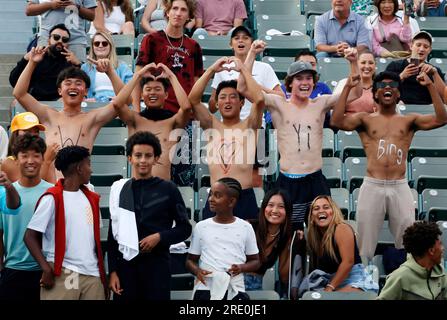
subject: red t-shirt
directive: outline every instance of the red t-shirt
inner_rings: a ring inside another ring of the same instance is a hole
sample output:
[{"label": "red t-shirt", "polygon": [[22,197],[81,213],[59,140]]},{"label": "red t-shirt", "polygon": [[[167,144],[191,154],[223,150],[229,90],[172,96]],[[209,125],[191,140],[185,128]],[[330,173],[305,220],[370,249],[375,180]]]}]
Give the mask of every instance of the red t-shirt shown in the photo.
[{"label": "red t-shirt", "polygon": [[[169,42],[165,32],[161,29],[160,31],[146,35],[142,41],[136,64],[142,66],[151,63],[162,63],[169,67],[177,77],[185,92],[189,94],[194,84],[194,77],[200,77],[203,72],[203,68],[202,51],[200,45],[194,40],[184,35],[182,44],[182,38],[169,38]],[[169,89],[169,95],[165,103],[164,108],[177,113],[179,106],[173,90],[171,86]]]}]

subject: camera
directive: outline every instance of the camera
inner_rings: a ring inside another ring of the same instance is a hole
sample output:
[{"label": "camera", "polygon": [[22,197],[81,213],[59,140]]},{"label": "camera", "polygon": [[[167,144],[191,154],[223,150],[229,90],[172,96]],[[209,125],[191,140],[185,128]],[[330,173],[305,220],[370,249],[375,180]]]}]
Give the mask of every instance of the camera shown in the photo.
[{"label": "camera", "polygon": [[404,0],[404,7],[405,5],[404,14],[406,15],[414,18],[414,4],[413,0]]}]

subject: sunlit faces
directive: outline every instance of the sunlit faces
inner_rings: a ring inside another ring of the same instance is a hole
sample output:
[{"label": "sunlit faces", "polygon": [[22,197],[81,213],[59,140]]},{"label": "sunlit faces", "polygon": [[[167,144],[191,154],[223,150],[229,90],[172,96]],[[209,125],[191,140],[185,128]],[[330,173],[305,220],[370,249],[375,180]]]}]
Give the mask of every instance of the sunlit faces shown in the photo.
[{"label": "sunlit faces", "polygon": [[332,0],[332,7],[334,11],[339,12],[349,12],[350,8],[352,4],[352,0]]},{"label": "sunlit faces", "polygon": [[298,61],[300,61],[307,62],[311,64],[313,69],[316,71],[317,69],[317,61],[315,57],[311,55],[303,55],[299,57]]},{"label": "sunlit faces", "polygon": [[394,5],[394,1],[392,0],[384,0],[380,2],[379,9],[380,12],[382,17],[387,17],[394,16],[394,9],[395,11]]},{"label": "sunlit faces", "polygon": [[244,55],[248,54],[249,51],[253,40],[246,32],[242,31],[239,31],[232,39],[231,37],[231,42],[230,44],[236,55]]},{"label": "sunlit faces", "polygon": [[88,184],[92,173],[91,164],[90,158],[89,157],[82,160],[82,161],[78,163],[77,168],[80,179],[80,182],[83,184]]},{"label": "sunlit faces", "polygon": [[150,178],[153,175],[151,174],[153,165],[155,165],[159,158],[160,157],[155,157],[154,149],[151,145],[141,144],[135,144],[132,149],[132,154],[127,158],[134,169],[135,174],[135,178],[138,179]]},{"label": "sunlit faces", "polygon": [[21,176],[29,178],[33,178],[39,175],[41,166],[43,162],[43,155],[35,150],[27,150],[22,152],[22,151],[18,152],[17,161],[21,172]]},{"label": "sunlit faces", "polygon": [[413,41],[410,48],[412,53],[412,57],[417,57],[422,61],[428,60],[427,59],[427,58],[431,51],[431,47],[430,43],[427,39],[421,38],[419,39],[413,40]]},{"label": "sunlit faces", "polygon": [[229,118],[235,117],[239,117],[241,108],[244,104],[244,99],[240,99],[239,94],[235,88],[231,87],[224,87],[219,93],[217,100],[217,104],[222,117]]},{"label": "sunlit faces", "polygon": [[372,78],[375,72],[376,68],[375,60],[373,55],[370,53],[365,53],[360,55],[358,61],[358,65],[360,72],[361,77],[364,78]]},{"label": "sunlit faces", "polygon": [[69,102],[82,102],[83,99],[86,94],[87,89],[86,88],[86,84],[83,79],[75,78],[69,78],[62,81],[60,87],[58,90],[59,94],[61,95],[63,99],[68,99]]},{"label": "sunlit faces", "polygon": [[429,252],[433,261],[435,264],[439,264],[441,263],[444,251],[444,247],[440,239],[437,239],[434,246],[433,247],[429,249]]},{"label": "sunlit faces", "polygon": [[292,95],[293,95],[299,98],[309,98],[313,90],[315,84],[314,81],[314,77],[312,73],[310,72],[301,72],[294,76],[291,85],[291,89]]},{"label": "sunlit faces", "polygon": [[185,1],[181,0],[176,0],[172,2],[172,6],[168,12],[167,13],[168,20],[170,24],[174,27],[182,27],[186,24],[189,19],[189,10]]},{"label": "sunlit faces", "polygon": [[235,203],[235,199],[229,195],[228,189],[226,185],[219,182],[215,182],[212,186],[210,190],[208,199],[210,211],[217,213],[226,212],[232,207],[233,207]]},{"label": "sunlit faces", "polygon": [[324,198],[321,198],[316,201],[315,202],[311,212],[312,216],[312,222],[318,226],[319,227],[328,227],[333,218],[334,214],[331,206],[328,200]]},{"label": "sunlit faces", "polygon": [[54,46],[56,50],[61,51],[65,48],[65,50],[68,46],[68,41],[65,39],[69,39],[69,35],[65,30],[61,29],[54,29],[49,37],[49,38],[48,42],[50,46]]},{"label": "sunlit faces", "polygon": [[396,103],[397,103],[400,97],[399,88],[398,90],[399,83],[390,79],[385,79],[380,82],[376,83],[377,90],[375,93],[376,98],[378,99],[380,105],[383,106],[387,106],[391,105],[392,106]]},{"label": "sunlit faces", "polygon": [[[107,40],[103,36],[98,34],[94,37],[93,42],[94,44],[92,49],[93,49],[97,59],[100,59],[109,58],[111,47]],[[97,44],[99,45],[97,47],[96,43]],[[103,45],[106,44],[105,46]]]},{"label": "sunlit faces", "polygon": [[150,81],[143,85],[142,97],[146,107],[151,108],[162,108],[168,96],[168,92],[165,89],[162,83],[158,81]]},{"label": "sunlit faces", "polygon": [[286,213],[285,204],[283,199],[281,195],[277,194],[275,195],[274,195],[270,198],[264,211],[264,215],[267,221],[271,224],[276,225],[280,225],[284,223],[286,219]]}]

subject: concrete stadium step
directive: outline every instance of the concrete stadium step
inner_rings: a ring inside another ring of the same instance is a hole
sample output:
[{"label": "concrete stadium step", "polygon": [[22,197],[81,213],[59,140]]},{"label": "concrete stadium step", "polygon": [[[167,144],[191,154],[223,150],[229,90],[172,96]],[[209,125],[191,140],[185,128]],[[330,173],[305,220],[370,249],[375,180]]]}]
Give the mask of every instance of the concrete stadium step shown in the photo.
[{"label": "concrete stadium step", "polygon": [[31,31],[34,26],[34,19],[17,19],[13,20],[4,20],[1,24],[1,28],[0,32],[4,32],[25,31]]},{"label": "concrete stadium step", "polygon": [[10,73],[10,72],[16,65],[16,63],[3,63],[1,64],[0,65],[0,74]]},{"label": "concrete stadium step", "polygon": [[0,97],[7,97],[12,96],[12,93],[13,89],[9,84],[7,85],[0,85]]},{"label": "concrete stadium step", "polygon": [[[20,54],[20,53],[24,54],[28,45],[29,41],[25,42],[12,42],[8,43],[4,42],[0,46],[0,54]],[[0,69],[0,73],[1,73],[5,72]]]},{"label": "concrete stadium step", "polygon": [[0,57],[0,64],[8,63],[9,64],[15,64],[24,56],[25,52],[21,53],[23,54],[1,54]]},{"label": "concrete stadium step", "polygon": [[10,85],[9,80],[9,73],[2,73],[4,74],[0,74],[0,86],[4,86],[8,85],[8,86]]},{"label": "concrete stadium step", "polygon": [[8,42],[26,42],[28,43],[30,38],[33,35],[30,29],[26,31],[18,32],[0,32],[0,41],[1,43]]},{"label": "concrete stadium step", "polygon": [[11,102],[15,99],[11,96],[7,96],[9,97],[0,97],[0,110],[10,110],[10,108]]},{"label": "concrete stadium step", "polygon": [[2,0],[1,4],[2,8],[20,8],[24,10],[26,6],[25,2],[16,0]]}]

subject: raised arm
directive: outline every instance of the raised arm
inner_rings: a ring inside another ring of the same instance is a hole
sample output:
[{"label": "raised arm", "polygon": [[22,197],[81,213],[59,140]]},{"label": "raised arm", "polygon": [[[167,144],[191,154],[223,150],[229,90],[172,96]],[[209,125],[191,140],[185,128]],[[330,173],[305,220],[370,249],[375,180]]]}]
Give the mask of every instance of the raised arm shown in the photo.
[{"label": "raised arm", "polygon": [[[330,285],[336,288],[346,279],[350,272],[354,263],[354,252],[355,240],[354,233],[350,226],[344,223],[338,225],[335,231],[335,240],[340,252],[341,260],[337,270],[335,274],[330,281]],[[331,287],[327,286],[323,291],[334,291]]]},{"label": "raised arm", "polygon": [[246,91],[243,95],[251,101],[252,105],[248,119],[250,128],[257,129],[261,127],[262,121],[262,117],[265,104],[264,96],[262,90],[261,86],[255,81],[250,72],[240,60],[236,58],[232,58],[235,64],[235,69],[240,72],[237,89],[240,90],[239,83],[244,82],[244,86],[246,87]]},{"label": "raised arm", "polygon": [[118,94],[111,103],[104,107],[91,112],[95,112],[96,119],[96,123],[102,125],[107,123],[111,121],[118,114],[114,111],[129,102],[128,101],[132,92],[132,91],[139,82],[144,75],[153,65],[149,64],[144,67],[134,74],[133,78],[122,88]]},{"label": "raised arm", "polygon": [[229,61],[227,57],[222,57],[216,61],[213,65],[209,67],[206,71],[196,82],[193,87],[188,97],[189,101],[192,106],[195,117],[199,121],[202,128],[205,129],[212,127],[212,116],[209,111],[206,107],[201,101],[203,94],[208,83],[210,81],[214,74],[223,70],[227,70],[223,66],[224,64],[228,64]]},{"label": "raised arm", "polygon": [[13,91],[13,95],[18,101],[26,110],[34,113],[38,117],[40,122],[48,122],[48,117],[49,107],[46,106],[40,103],[32,96],[28,92],[29,87],[31,78],[34,71],[38,63],[43,60],[45,53],[46,55],[47,48],[39,47],[35,48],[31,48],[29,60],[25,68],[21,74],[19,78]]},{"label": "raised arm", "polygon": [[353,87],[357,85],[360,80],[360,75],[350,76],[347,80],[346,84],[343,89],[341,94],[339,96],[332,113],[330,125],[346,131],[351,131],[357,129],[362,123],[361,117],[364,113],[357,113],[353,115],[347,116],[345,114],[345,108],[347,103],[347,99],[350,92]]},{"label": "raised arm", "polygon": [[111,32],[105,27],[104,16],[104,9],[102,1],[98,1],[97,3],[98,3],[97,7],[95,9],[95,14],[94,18],[93,23],[94,26],[97,31],[102,31],[107,33]]},{"label": "raised arm", "polygon": [[437,69],[433,66],[429,64],[423,63],[420,68],[420,73],[424,72],[428,75],[432,76],[434,81],[433,82],[437,91],[445,103],[444,96],[444,90],[447,88],[445,83],[443,79],[440,75]]},{"label": "raised arm", "polygon": [[192,111],[191,104],[188,99],[188,95],[187,95],[175,74],[165,65],[159,62],[156,66],[163,69],[163,73],[155,78],[157,79],[163,77],[168,79],[174,91],[175,95],[180,107],[178,111],[175,116],[175,128],[185,128],[186,124],[190,118]]},{"label": "raised arm", "polygon": [[447,114],[445,106],[435,86],[431,80],[425,72],[422,72],[417,78],[417,79],[421,85],[426,86],[430,94],[434,106],[435,114],[423,115],[417,114],[414,121],[415,129],[418,130],[428,130],[440,127],[447,123]]}]

